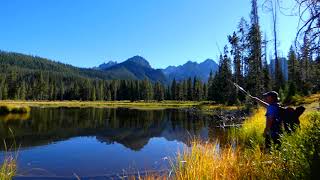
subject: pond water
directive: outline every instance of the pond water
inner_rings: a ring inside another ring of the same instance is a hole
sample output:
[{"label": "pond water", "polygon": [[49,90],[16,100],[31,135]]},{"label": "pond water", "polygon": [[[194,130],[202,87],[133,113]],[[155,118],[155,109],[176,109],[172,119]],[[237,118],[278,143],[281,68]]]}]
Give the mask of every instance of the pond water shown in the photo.
[{"label": "pond water", "polygon": [[[137,172],[165,170],[170,166],[168,159],[174,158],[178,150],[188,147],[191,138],[197,137],[206,140],[214,141],[218,139],[223,140],[226,134],[225,130],[217,128],[217,124],[213,116],[205,115],[195,111],[171,109],[161,110],[139,110],[120,108],[32,108],[30,115],[5,117],[0,117],[0,139],[5,141],[7,145],[7,149],[18,149],[18,170],[17,174],[23,176],[74,176],[74,174],[81,176],[97,176],[119,174],[128,174]],[[6,154],[4,143],[1,141],[0,150],[0,162],[2,162]]]}]

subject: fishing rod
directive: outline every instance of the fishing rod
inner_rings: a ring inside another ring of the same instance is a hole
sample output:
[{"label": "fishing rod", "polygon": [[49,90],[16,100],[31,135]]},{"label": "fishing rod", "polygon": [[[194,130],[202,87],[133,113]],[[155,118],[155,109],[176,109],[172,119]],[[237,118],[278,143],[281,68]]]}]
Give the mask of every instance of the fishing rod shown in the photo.
[{"label": "fishing rod", "polygon": [[232,84],[238,89],[246,95],[252,98],[255,98],[253,96],[242,87],[236,83],[232,81],[229,79],[227,80]]},{"label": "fishing rod", "polygon": [[254,97],[242,87],[236,83],[235,83],[231,81],[235,87],[245,94],[246,95],[252,98]]},{"label": "fishing rod", "polygon": [[268,106],[269,104],[262,100],[257,97],[253,96],[242,87],[236,83],[230,80],[229,80],[233,85],[243,93],[252,99],[255,100],[265,106]]}]

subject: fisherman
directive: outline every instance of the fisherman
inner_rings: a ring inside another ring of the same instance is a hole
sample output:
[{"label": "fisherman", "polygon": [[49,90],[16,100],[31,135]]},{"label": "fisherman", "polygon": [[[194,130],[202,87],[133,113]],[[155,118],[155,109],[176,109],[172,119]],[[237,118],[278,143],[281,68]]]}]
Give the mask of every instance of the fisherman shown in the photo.
[{"label": "fisherman", "polygon": [[269,105],[267,106],[266,119],[266,127],[264,131],[265,142],[265,146],[267,150],[271,148],[271,142],[272,142],[277,145],[280,145],[280,136],[282,133],[282,124],[280,116],[279,100],[278,93],[274,91],[271,91],[264,94],[263,93],[264,99]]},{"label": "fisherman", "polygon": [[282,133],[282,124],[280,116],[280,111],[279,98],[278,93],[274,91],[271,91],[263,94],[264,100],[264,101],[256,97],[251,97],[254,99],[264,106],[265,106],[267,110],[265,115],[266,117],[266,126],[264,130],[263,136],[265,137],[265,146],[266,150],[269,150],[271,146],[272,142],[277,145],[280,145],[280,136]]},{"label": "fisherman", "polygon": [[270,149],[272,142],[278,146],[280,145],[280,136],[283,132],[283,128],[289,134],[295,131],[295,130],[300,124],[299,118],[305,110],[304,106],[300,106],[295,109],[290,107],[281,107],[279,104],[280,99],[278,93],[274,91],[271,91],[263,94],[264,100],[258,98],[253,96],[237,84],[230,81],[232,83],[242,92],[251,98],[256,101],[267,109],[266,115],[266,127],[263,134],[265,138],[265,146],[267,151]]}]

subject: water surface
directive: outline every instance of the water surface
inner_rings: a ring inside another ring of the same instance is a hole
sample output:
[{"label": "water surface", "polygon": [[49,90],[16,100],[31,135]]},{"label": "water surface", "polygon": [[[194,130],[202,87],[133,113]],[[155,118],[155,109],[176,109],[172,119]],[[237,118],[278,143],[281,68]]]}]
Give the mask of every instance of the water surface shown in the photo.
[{"label": "water surface", "polygon": [[[213,117],[194,111],[169,109],[165,110],[139,110],[120,108],[115,109],[99,108],[33,108],[30,115],[21,117],[0,117],[0,138],[5,140],[7,145],[15,144],[14,147],[19,147],[18,158],[18,175],[37,176],[72,176],[76,174],[79,176],[96,176],[140,172],[154,170],[164,170],[169,168],[168,158],[174,157],[177,151],[182,149],[189,144],[191,138],[197,137],[203,140],[210,140],[223,139],[226,133],[223,129],[219,129]],[[5,154],[5,146],[1,143],[0,161],[3,161]]]}]

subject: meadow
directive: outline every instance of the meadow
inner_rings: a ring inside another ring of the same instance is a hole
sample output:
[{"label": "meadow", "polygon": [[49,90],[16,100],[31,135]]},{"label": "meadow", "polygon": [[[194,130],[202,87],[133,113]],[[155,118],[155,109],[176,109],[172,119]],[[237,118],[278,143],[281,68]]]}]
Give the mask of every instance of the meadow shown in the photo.
[{"label": "meadow", "polygon": [[[7,108],[16,107],[57,107],[78,108],[86,108],[90,107],[95,108],[120,108],[139,109],[143,110],[170,109],[195,108],[202,111],[207,112],[214,110],[236,110],[243,109],[245,106],[229,106],[221,104],[217,104],[212,101],[168,101],[170,100],[162,101],[132,101],[134,102],[128,101],[23,101],[5,100],[1,100],[0,105],[2,107],[9,107]],[[28,108],[28,112],[30,109]]]}]

